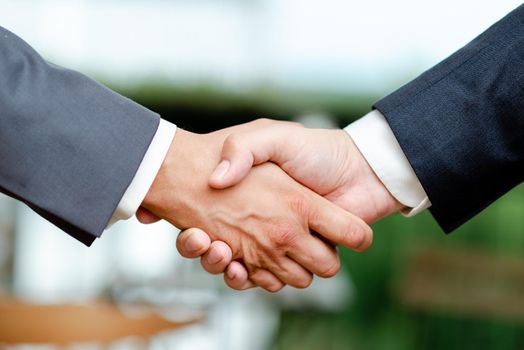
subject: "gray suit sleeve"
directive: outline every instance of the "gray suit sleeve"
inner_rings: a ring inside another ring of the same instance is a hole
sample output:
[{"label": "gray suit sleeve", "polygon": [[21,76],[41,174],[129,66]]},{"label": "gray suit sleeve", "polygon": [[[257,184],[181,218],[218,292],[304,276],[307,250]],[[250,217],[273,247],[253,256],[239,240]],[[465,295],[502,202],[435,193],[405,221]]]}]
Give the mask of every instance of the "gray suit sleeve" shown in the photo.
[{"label": "gray suit sleeve", "polygon": [[42,216],[72,236],[89,245],[102,233],[129,184],[132,180],[159,125],[159,115],[110,90],[81,74],[48,63],[26,43],[12,33],[0,27],[0,191],[25,203]]}]

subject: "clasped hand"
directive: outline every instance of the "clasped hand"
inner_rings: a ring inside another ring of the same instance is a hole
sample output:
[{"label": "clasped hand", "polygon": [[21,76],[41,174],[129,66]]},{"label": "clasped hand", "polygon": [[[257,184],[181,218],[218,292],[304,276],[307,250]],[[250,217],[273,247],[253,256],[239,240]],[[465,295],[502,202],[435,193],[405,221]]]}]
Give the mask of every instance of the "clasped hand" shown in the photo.
[{"label": "clasped hand", "polygon": [[204,268],[211,273],[224,273],[225,282],[232,288],[243,289],[259,286],[274,293],[287,284],[300,288],[308,287],[314,275],[330,277],[336,274],[341,266],[335,246],[341,245],[357,251],[364,251],[371,245],[372,231],[364,221],[372,222],[399,209],[399,205],[375,176],[344,130],[306,129],[295,123],[258,120],[253,122],[204,135],[192,134],[179,128],[161,169],[136,216],[142,223],[150,223],[162,218],[185,230],[177,239],[177,248],[182,255],[188,257],[200,257]]}]

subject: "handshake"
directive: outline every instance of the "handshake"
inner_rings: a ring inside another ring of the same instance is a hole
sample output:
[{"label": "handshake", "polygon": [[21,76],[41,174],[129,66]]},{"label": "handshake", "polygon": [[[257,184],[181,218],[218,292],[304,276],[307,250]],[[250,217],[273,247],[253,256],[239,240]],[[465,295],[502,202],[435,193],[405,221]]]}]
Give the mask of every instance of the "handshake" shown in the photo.
[{"label": "handshake", "polygon": [[368,224],[399,210],[403,207],[388,191],[367,163],[345,130],[309,129],[295,123],[261,119],[249,123],[203,135],[178,130],[165,159],[136,216],[141,223],[150,223],[163,219],[184,230],[177,239],[177,248],[184,257],[200,257],[203,267],[209,272],[215,274],[223,273],[226,284],[232,288],[240,290],[258,286],[274,293],[287,285],[299,288],[308,288],[314,276],[331,277],[339,271],[340,263],[336,247],[341,245],[362,253],[372,243],[372,231]]},{"label": "handshake", "polygon": [[148,223],[163,219],[184,230],[178,237],[177,248],[184,257],[200,257],[204,268],[211,273],[223,273],[228,286],[240,290],[258,286],[270,291],[278,291],[285,285],[303,288],[310,284],[314,275],[329,277],[337,274],[340,264],[335,246],[342,245],[359,252],[366,250],[372,242],[372,230],[366,225],[401,209],[411,215],[430,207],[434,218],[446,232],[451,232],[524,180],[524,5],[521,5],[457,52],[393,93],[376,102],[372,111],[343,130],[308,129],[294,123],[260,120],[201,136],[179,129],[173,139],[174,127],[149,110],[109,90],[79,73],[50,64],[19,37],[0,27],[0,122],[0,192],[22,201],[42,216],[86,245],[91,245],[110,223],[135,214],[141,222]]}]

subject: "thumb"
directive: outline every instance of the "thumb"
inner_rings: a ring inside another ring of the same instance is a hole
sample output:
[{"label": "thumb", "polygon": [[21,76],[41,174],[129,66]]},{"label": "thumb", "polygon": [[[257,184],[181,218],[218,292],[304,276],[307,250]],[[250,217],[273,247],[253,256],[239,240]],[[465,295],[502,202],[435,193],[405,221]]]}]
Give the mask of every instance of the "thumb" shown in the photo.
[{"label": "thumb", "polygon": [[253,131],[231,134],[226,138],[222,148],[221,161],[215,169],[209,180],[209,185],[214,188],[219,189],[223,189],[238,184],[246,177],[253,166],[266,162],[271,161],[279,165],[292,158],[297,138],[290,137],[296,125],[276,124]]}]

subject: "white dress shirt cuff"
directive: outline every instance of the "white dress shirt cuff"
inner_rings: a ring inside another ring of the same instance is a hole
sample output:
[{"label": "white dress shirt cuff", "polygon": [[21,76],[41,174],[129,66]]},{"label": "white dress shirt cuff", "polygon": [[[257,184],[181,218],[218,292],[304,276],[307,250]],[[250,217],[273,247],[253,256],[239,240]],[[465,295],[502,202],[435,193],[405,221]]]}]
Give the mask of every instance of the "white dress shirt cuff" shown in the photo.
[{"label": "white dress shirt cuff", "polygon": [[373,110],[365,116],[351,124],[345,128],[368,163],[384,185],[393,196],[402,204],[407,207],[400,211],[404,216],[411,217],[430,207],[431,203],[420,182],[383,115],[377,110]]},{"label": "white dress shirt cuff", "polygon": [[125,192],[116,209],[107,227],[111,227],[114,223],[120,220],[126,220],[132,217],[136,212],[140,206],[151,186],[167,154],[176,132],[176,126],[173,124],[161,119],[159,126],[143,159],[132,181]]}]

